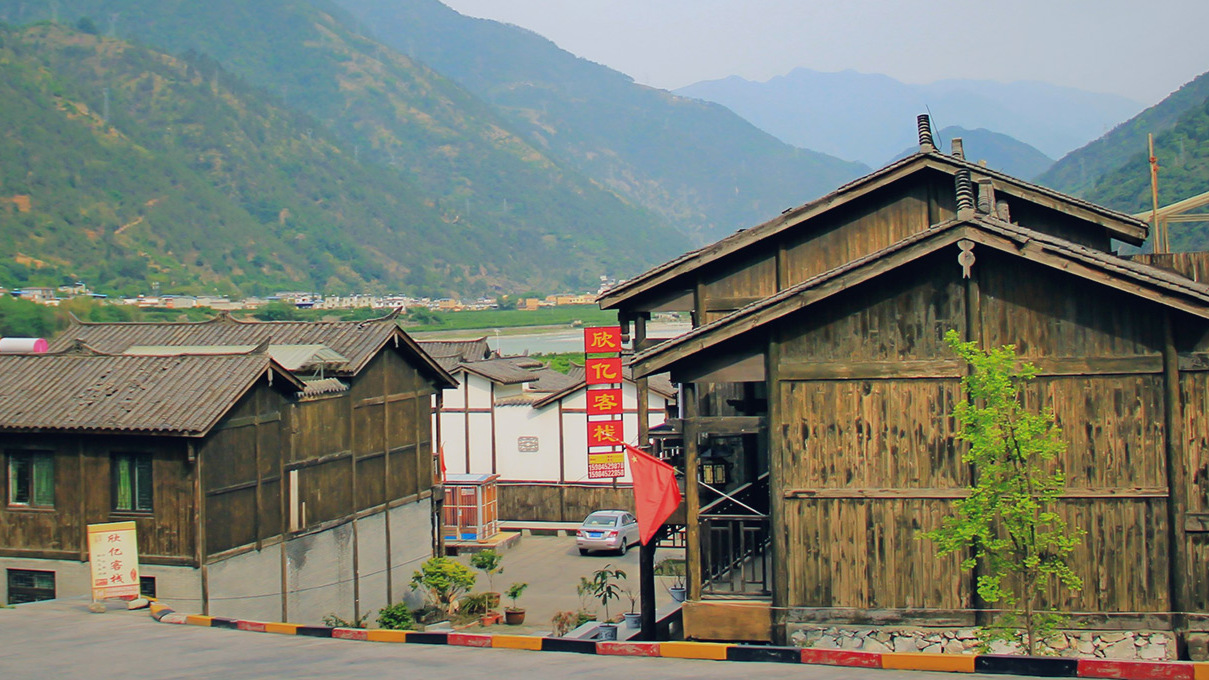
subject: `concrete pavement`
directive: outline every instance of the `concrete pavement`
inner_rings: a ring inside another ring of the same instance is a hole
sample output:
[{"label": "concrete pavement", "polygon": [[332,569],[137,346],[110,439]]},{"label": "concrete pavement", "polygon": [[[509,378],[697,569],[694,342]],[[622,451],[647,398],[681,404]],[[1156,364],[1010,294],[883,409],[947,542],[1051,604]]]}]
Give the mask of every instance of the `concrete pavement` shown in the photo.
[{"label": "concrete pavement", "polygon": [[0,678],[7,680],[62,679],[107,680],[190,678],[261,678],[291,680],[311,678],[491,678],[495,680],[532,680],[545,677],[590,680],[635,677],[658,679],[729,677],[740,675],[753,678],[815,680],[943,680],[1014,677],[875,670],[818,666],[583,655],[579,654],[345,641],[155,623],[146,611],[112,610],[103,614],[89,614],[83,600],[43,602],[0,610]]}]

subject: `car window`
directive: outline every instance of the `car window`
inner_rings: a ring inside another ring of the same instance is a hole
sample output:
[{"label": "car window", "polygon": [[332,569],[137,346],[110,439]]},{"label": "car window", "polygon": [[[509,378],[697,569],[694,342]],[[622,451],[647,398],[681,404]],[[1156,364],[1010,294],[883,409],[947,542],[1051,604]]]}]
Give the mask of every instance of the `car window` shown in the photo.
[{"label": "car window", "polygon": [[624,516],[623,520],[625,524],[631,524],[637,522],[634,516],[628,514]]},{"label": "car window", "polygon": [[591,515],[585,519],[583,525],[591,527],[598,527],[615,526],[616,522],[616,517],[610,516],[603,516]]}]

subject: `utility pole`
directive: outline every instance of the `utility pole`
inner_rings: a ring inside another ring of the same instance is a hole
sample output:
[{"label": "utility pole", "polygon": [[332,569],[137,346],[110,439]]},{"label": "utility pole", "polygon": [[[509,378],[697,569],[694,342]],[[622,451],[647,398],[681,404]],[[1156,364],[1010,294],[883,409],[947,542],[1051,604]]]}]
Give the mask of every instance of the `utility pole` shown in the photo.
[{"label": "utility pole", "polygon": [[1165,224],[1160,224],[1158,217],[1158,178],[1159,166],[1154,149],[1153,134],[1148,133],[1149,161],[1150,166],[1152,197],[1152,227],[1154,231],[1154,253],[1158,254],[1170,252],[1166,233]]}]

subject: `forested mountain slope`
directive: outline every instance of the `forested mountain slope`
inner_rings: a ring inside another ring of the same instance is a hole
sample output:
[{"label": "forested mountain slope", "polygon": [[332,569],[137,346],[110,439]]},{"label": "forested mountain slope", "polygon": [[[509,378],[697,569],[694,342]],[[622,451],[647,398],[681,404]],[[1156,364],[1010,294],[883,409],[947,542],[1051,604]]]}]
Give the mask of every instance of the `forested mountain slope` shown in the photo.
[{"label": "forested mountain slope", "polygon": [[[203,3],[149,0],[58,0],[61,22],[97,17],[88,23],[113,33],[176,54],[204,55],[218,62],[195,66],[195,76],[219,93],[241,86],[247,99],[228,106],[241,114],[245,106],[272,108],[280,118],[297,118],[288,147],[320,140],[331,147],[330,157],[344,159],[336,180],[315,179],[322,192],[304,201],[282,201],[237,174],[213,190],[246,193],[239,207],[264,226],[320,206],[328,212],[300,240],[294,232],[256,238],[254,242],[282,254],[280,277],[325,288],[332,276],[314,267],[313,260],[329,258],[347,265],[334,281],[352,288],[366,282],[397,289],[470,293],[542,286],[587,287],[603,274],[628,275],[683,249],[682,238],[659,217],[559,164],[510,130],[509,123],[464,89],[433,71],[349,29],[351,22],[336,11],[326,12],[300,0],[213,0]],[[166,101],[153,113],[163,120],[140,119],[137,113],[143,78],[110,76],[104,65],[74,84],[76,104],[97,116],[107,86],[113,127],[129,114],[131,125],[117,129],[137,146],[154,149],[138,135],[157,136],[164,147],[184,131],[213,124],[206,109],[173,119]],[[0,18],[21,23],[44,18],[46,5],[0,0]],[[284,182],[313,165],[311,159],[291,157],[284,148],[272,162]],[[211,148],[210,166],[224,168],[237,158],[238,140]],[[200,271],[222,269],[200,250],[183,261]],[[218,208],[197,206],[198,214],[225,224],[234,221],[213,214]],[[181,149],[182,163],[197,163],[195,149]],[[271,248],[272,239],[295,238],[291,248]],[[236,251],[249,245],[238,239],[220,245]],[[259,153],[262,140],[248,140],[249,153]],[[366,254],[352,260],[345,250],[352,248]],[[138,218],[114,214],[123,225]],[[163,255],[148,244],[148,258]],[[303,259],[292,262],[287,254],[292,250]],[[212,130],[198,136],[212,143]]]},{"label": "forested mountain slope", "polygon": [[[773,217],[783,209],[818,196],[867,171],[868,167],[784,144],[723,107],[635,84],[628,76],[570,54],[544,38],[519,27],[463,16],[435,0],[334,0],[358,19],[363,30],[457,81],[503,113],[514,126],[550,156],[585,173],[607,187],[655,211],[704,242]],[[913,115],[898,121],[908,133],[914,130]]]}]

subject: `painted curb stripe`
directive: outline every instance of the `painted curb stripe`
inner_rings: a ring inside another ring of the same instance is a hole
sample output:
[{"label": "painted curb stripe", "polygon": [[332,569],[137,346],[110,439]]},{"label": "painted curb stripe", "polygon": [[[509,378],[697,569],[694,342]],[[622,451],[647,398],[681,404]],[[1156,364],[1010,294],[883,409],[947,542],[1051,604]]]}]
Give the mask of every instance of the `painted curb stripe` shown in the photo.
[{"label": "painted curb stripe", "polygon": [[183,625],[188,623],[188,618],[186,615],[173,613],[164,615],[158,620],[162,623],[169,624],[176,624]]},{"label": "painted curb stripe", "polygon": [[492,648],[519,649],[537,651],[541,650],[542,638],[514,635],[494,635],[492,641]]},{"label": "painted curb stripe", "polygon": [[1200,680],[1197,677],[1200,664],[1177,665],[1172,663],[1127,661],[1092,659],[1079,659],[1077,670],[1079,677],[1114,678],[1125,680]]},{"label": "painted curb stripe", "polygon": [[546,637],[541,639],[541,651],[565,652],[587,654],[597,654],[597,642],[594,640],[588,640]]},{"label": "painted curb stripe", "polygon": [[1209,680],[1209,663],[1195,663],[1191,665],[1194,667],[1194,676],[1195,680]]},{"label": "painted curb stripe", "polygon": [[239,630],[243,630],[253,632],[266,632],[266,624],[262,622],[250,621],[244,621],[236,621],[236,628]]},{"label": "painted curb stripe", "polygon": [[801,664],[801,648],[776,647],[740,646],[735,645],[727,649],[727,660],[734,661],[743,661],[789,663]]},{"label": "painted curb stripe", "polygon": [[681,658],[715,660],[727,660],[727,651],[731,645],[716,643],[670,642],[661,642],[660,647],[660,656],[667,658]]},{"label": "painted curb stripe", "polygon": [[220,617],[210,617],[210,627],[214,628],[233,629],[238,629],[238,621],[231,619]]},{"label": "painted curb stripe", "polygon": [[490,648],[492,645],[492,636],[484,634],[450,633],[447,637],[447,644],[449,645],[484,648]]},{"label": "painted curb stripe", "polygon": [[844,666],[848,667],[881,668],[881,655],[877,653],[854,651],[818,649],[801,649],[801,662],[805,664]]},{"label": "painted curb stripe", "polygon": [[446,645],[447,641],[448,633],[442,632],[409,632],[406,638],[406,642],[411,643],[438,645]]},{"label": "painted curb stripe", "polygon": [[367,640],[375,642],[379,642],[402,643],[407,641],[408,632],[399,630],[374,629],[367,631]]},{"label": "painted curb stripe", "polygon": [[1002,655],[979,655],[974,658],[974,667],[976,672],[1005,674],[1028,675],[1046,677],[1076,677],[1078,673],[1078,661],[1072,658],[1056,657],[1037,657]]},{"label": "painted curb stripe", "polygon": [[332,634],[333,628],[325,626],[298,626],[295,635],[324,638],[331,638]]},{"label": "painted curb stripe", "polygon": [[971,656],[951,654],[909,653],[883,653],[881,657],[881,665],[883,669],[964,672],[969,673],[974,671],[975,657]]},{"label": "painted curb stripe", "polygon": [[278,623],[265,623],[265,632],[269,633],[295,635],[300,624]]},{"label": "painted curb stripe", "polygon": [[211,626],[211,617],[199,615],[186,615],[186,623],[190,625],[204,626],[207,627]]},{"label": "painted curb stripe", "polygon": [[368,631],[363,629],[334,628],[332,632],[332,638],[337,639],[364,641],[368,641]]},{"label": "painted curb stripe", "polygon": [[643,657],[660,657],[660,642],[624,642],[602,641],[596,644],[597,654],[604,655],[638,656]]}]

